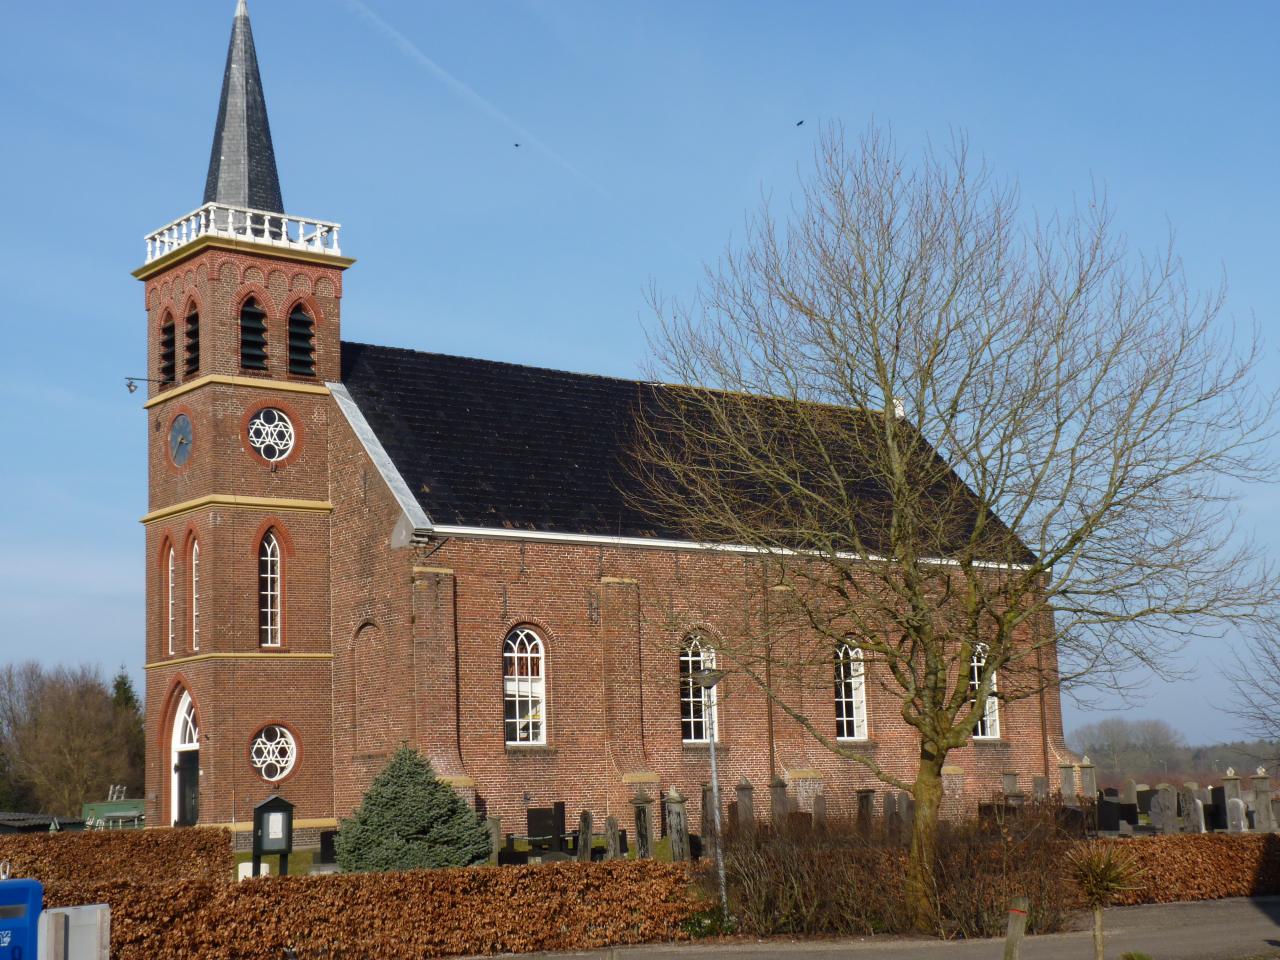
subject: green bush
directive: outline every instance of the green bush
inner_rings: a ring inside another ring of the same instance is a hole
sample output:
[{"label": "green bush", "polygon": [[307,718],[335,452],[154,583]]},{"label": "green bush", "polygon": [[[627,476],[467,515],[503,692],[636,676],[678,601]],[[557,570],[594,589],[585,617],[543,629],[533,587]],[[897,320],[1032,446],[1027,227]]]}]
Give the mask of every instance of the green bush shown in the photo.
[{"label": "green bush", "polygon": [[336,842],[337,863],[345,871],[360,872],[467,866],[485,861],[491,854],[491,841],[487,829],[451,787],[438,779],[428,762],[413,749],[401,747],[373,782],[353,817],[342,821]]}]

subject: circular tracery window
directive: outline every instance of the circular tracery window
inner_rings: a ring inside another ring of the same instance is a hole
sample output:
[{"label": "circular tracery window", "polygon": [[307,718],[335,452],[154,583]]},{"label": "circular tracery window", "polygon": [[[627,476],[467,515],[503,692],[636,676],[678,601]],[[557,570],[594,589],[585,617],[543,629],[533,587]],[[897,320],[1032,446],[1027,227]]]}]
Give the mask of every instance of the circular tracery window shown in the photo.
[{"label": "circular tracery window", "polygon": [[288,457],[293,448],[295,440],[294,428],[288,416],[281,410],[274,408],[265,408],[256,412],[249,421],[247,429],[248,441],[255,451],[268,462],[275,463]]},{"label": "circular tracery window", "polygon": [[261,730],[254,738],[250,753],[251,764],[265,780],[272,782],[280,780],[289,774],[295,763],[297,756],[297,748],[295,739],[290,731],[280,725],[269,725]]}]

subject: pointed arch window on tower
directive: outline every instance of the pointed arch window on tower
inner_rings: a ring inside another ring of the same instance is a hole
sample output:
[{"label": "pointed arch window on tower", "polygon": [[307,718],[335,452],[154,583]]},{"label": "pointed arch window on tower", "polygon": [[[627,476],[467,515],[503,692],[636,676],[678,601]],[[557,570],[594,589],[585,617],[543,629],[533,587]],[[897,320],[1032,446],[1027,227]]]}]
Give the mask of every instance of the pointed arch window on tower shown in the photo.
[{"label": "pointed arch window on tower", "polygon": [[170,384],[176,381],[176,328],[173,316],[167,314],[161,324],[159,354],[159,378],[163,384]]},{"label": "pointed arch window on tower", "polygon": [[200,551],[199,541],[193,541],[191,555],[191,643],[193,651],[198,651],[200,647]]},{"label": "pointed arch window on tower", "polygon": [[304,376],[315,376],[314,345],[314,320],[300,303],[291,310],[288,321],[288,368],[290,374]]},{"label": "pointed arch window on tower", "polygon": [[198,374],[200,365],[200,346],[199,313],[193,304],[185,319],[184,332],[185,341],[184,346],[184,377],[192,377]]},{"label": "pointed arch window on tower", "polygon": [[529,627],[518,627],[507,636],[504,643],[504,715],[505,741],[509,744],[546,744],[544,647],[541,638]]},{"label": "pointed arch window on tower", "polygon": [[242,368],[250,370],[267,370],[267,344],[266,313],[252,296],[244,302],[240,312],[240,344]]},{"label": "pointed arch window on tower", "polygon": [[268,531],[261,541],[259,551],[259,629],[260,645],[266,647],[276,647],[281,645],[281,597],[282,575],[280,544],[274,531]]},{"label": "pointed arch window on tower", "polygon": [[167,562],[166,596],[167,620],[167,648],[170,655],[175,654],[175,636],[176,632],[175,605],[175,551],[171,546],[168,551]]}]

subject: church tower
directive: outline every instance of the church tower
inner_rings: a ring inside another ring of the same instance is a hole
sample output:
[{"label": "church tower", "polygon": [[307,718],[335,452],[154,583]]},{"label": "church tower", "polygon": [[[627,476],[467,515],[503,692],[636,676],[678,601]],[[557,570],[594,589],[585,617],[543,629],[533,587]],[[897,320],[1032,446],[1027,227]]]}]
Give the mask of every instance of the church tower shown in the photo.
[{"label": "church tower", "polygon": [[332,816],[329,560],[330,518],[329,468],[330,388],[340,372],[340,312],[343,272],[353,261],[341,255],[338,224],[289,214],[285,211],[247,5],[239,0],[233,23],[202,206],[146,236],[146,263],[133,274],[145,284],[147,335],[149,505],[146,517],[147,825],[229,825],[243,844],[254,805],[276,790],[299,805],[300,828],[329,826]]}]

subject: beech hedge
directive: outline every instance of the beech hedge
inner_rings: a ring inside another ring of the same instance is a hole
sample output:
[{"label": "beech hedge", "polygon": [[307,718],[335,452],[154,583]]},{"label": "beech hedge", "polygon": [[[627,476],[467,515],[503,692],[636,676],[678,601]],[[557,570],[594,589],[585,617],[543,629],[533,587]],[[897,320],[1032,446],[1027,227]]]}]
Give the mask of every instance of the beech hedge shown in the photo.
[{"label": "beech hedge", "polygon": [[[299,960],[350,960],[375,956],[386,960],[548,950],[575,950],[685,938],[688,920],[713,906],[687,866],[643,860],[514,867],[486,867],[304,877],[266,877],[234,883],[229,835],[215,830],[158,830],[154,831],[0,837],[0,859],[11,859],[16,876],[34,876],[46,885],[46,906],[107,902],[112,907],[112,956],[122,960],[279,960],[291,948]],[[1127,904],[1280,894],[1280,835],[1239,835],[1185,835],[1114,841],[1138,852],[1146,872],[1141,887],[1118,899]],[[904,853],[900,850],[876,853],[896,864]]]}]

